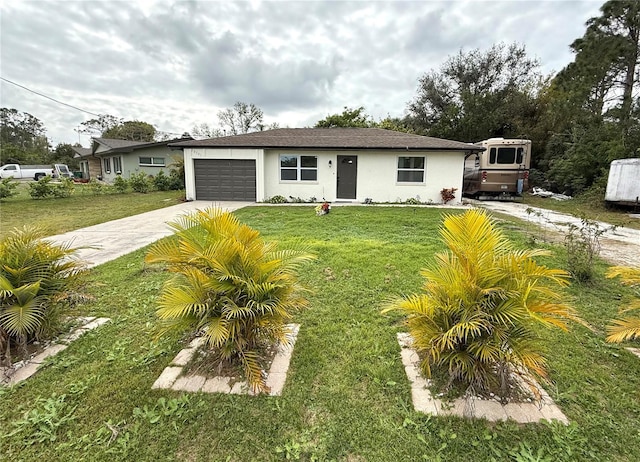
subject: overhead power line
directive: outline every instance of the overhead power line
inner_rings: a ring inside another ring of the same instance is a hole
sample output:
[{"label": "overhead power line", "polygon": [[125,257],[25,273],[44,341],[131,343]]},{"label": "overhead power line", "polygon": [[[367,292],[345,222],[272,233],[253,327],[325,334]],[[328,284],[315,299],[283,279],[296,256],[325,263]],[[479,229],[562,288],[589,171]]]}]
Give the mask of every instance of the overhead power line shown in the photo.
[{"label": "overhead power line", "polygon": [[[98,114],[61,101],[49,96],[34,90],[10,80],[0,76],[0,80],[4,81],[8,83],[16,86],[32,93],[50,100],[57,103],[94,116],[99,117],[103,114]],[[157,132],[165,133],[171,135],[180,135],[179,133],[171,132],[163,130],[156,129]]]},{"label": "overhead power line", "polygon": [[0,81],[1,80],[16,86],[35,94],[55,102],[77,110],[86,113],[96,116],[100,117],[100,114],[94,113],[90,111],[85,110],[73,105],[63,102],[51,97],[31,89],[12,81],[3,77],[0,77]]}]

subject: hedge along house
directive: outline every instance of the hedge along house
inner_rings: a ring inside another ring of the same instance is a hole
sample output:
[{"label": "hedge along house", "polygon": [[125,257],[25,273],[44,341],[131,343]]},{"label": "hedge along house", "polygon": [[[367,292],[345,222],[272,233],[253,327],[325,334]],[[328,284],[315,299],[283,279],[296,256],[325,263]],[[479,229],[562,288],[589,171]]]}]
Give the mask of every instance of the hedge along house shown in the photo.
[{"label": "hedge along house", "polygon": [[173,143],[171,147],[184,150],[186,193],[187,200],[224,200],[263,201],[277,195],[308,200],[314,197],[318,200],[363,202],[368,198],[376,202],[394,202],[414,198],[424,202],[440,203],[442,188],[456,188],[458,199],[462,188],[465,155],[485,149],[477,145],[374,128],[286,128],[233,136]]},{"label": "hedge along house", "polygon": [[89,156],[98,159],[100,172],[98,178],[111,183],[118,174],[127,180],[133,174],[141,172],[154,176],[163,170],[168,174],[175,157],[180,155],[169,148],[168,144],[179,141],[193,140],[190,138],[181,138],[158,142],[144,142],[102,138],[93,138]]}]

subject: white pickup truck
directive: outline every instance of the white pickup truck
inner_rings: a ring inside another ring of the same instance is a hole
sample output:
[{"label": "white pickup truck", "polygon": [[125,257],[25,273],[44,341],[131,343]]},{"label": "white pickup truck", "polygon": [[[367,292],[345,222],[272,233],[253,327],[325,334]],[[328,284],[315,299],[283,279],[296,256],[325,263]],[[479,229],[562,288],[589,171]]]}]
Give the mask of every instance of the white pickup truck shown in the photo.
[{"label": "white pickup truck", "polygon": [[0,168],[0,179],[8,178],[25,179],[32,178],[36,181],[45,176],[50,175],[54,178],[68,178],[72,179],[73,175],[65,164],[42,165],[29,165],[7,164]]}]

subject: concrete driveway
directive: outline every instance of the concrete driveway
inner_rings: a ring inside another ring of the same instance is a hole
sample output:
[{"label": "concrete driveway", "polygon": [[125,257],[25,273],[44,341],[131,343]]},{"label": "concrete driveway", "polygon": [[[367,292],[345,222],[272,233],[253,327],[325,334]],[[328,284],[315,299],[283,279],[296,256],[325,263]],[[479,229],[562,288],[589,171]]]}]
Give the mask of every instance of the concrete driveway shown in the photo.
[{"label": "concrete driveway", "polygon": [[248,202],[227,202],[191,201],[169,207],[84,228],[58,235],[47,237],[47,240],[57,243],[69,243],[74,247],[84,247],[77,252],[77,256],[87,263],[87,267],[94,267],[134,251],[173,233],[167,223],[182,215],[196,210],[216,206],[228,211],[233,211],[252,204]]}]

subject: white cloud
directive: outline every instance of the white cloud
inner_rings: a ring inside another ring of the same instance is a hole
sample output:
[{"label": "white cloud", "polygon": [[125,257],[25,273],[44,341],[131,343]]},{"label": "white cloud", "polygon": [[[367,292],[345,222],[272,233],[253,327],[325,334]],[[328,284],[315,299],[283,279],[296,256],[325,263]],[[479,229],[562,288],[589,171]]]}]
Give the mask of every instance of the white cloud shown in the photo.
[{"label": "white cloud", "polygon": [[[312,125],[315,121],[346,106],[364,106],[373,117],[401,116],[415,92],[418,78],[427,71],[438,68],[446,58],[462,49],[485,48],[499,42],[525,44],[531,56],[539,57],[544,72],[558,71],[572,59],[568,45],[584,33],[584,21],[598,14],[600,1],[568,1],[362,2],[172,2],[147,0],[136,2],[4,2],[0,8],[0,55],[3,77],[66,102],[94,112],[147,121],[162,130],[180,133],[190,130],[195,122],[214,122],[216,112],[238,100],[255,103],[264,110],[267,121],[290,126]],[[77,142],[76,126],[91,116],[57,104],[2,82],[0,104],[33,114],[44,123],[53,142]]]}]

